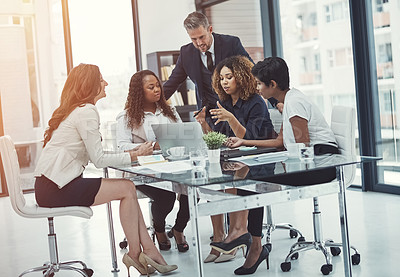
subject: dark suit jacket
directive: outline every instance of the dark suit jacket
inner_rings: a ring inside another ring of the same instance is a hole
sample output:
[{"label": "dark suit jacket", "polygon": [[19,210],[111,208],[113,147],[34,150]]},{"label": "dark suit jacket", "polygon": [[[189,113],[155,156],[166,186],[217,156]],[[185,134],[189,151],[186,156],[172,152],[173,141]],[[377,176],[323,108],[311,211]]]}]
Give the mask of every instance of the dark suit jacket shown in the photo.
[{"label": "dark suit jacket", "polygon": [[[200,55],[200,51],[194,47],[195,46],[191,43],[181,47],[179,56],[175,67],[168,81],[163,86],[166,99],[170,98],[171,96],[182,82],[185,81],[188,76],[194,82],[196,91],[197,105],[199,109],[203,106],[216,107],[216,102],[218,98],[217,94],[213,91],[205,91],[203,87],[201,70],[201,66],[203,66]],[[247,57],[253,62],[249,55],[242,45],[238,37],[213,33],[214,40],[215,64],[216,65],[225,58],[236,55],[242,55]],[[202,100],[203,100],[209,102],[204,104]],[[206,81],[211,84],[211,79]]]}]

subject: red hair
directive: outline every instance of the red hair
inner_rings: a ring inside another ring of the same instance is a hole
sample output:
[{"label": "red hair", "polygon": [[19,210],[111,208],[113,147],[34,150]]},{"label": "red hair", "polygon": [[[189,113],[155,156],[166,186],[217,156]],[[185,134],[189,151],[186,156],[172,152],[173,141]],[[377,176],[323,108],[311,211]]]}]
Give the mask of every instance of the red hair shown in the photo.
[{"label": "red hair", "polygon": [[60,105],[53,113],[51,118],[48,123],[49,127],[44,134],[44,147],[50,140],[54,131],[57,129],[60,124],[76,107],[85,105],[86,103],[94,104],[95,97],[99,94],[101,86],[100,76],[101,76],[98,66],[89,64],[80,64],[72,69],[68,76],[61,94]]}]

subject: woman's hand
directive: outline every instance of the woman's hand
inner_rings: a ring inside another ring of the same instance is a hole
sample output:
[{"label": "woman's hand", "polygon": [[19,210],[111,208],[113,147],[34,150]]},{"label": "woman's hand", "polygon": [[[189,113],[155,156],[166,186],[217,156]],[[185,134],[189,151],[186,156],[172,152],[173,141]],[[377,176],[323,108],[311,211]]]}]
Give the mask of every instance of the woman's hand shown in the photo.
[{"label": "woman's hand", "polygon": [[195,117],[196,121],[200,123],[201,125],[206,122],[205,119],[206,111],[206,107],[203,107],[200,111]]},{"label": "woman's hand", "polygon": [[234,171],[242,169],[243,167],[247,167],[248,166],[240,162],[224,162],[222,165],[222,169],[225,171]]},{"label": "woman's hand", "polygon": [[280,102],[276,104],[276,107],[278,111],[282,114],[284,105],[284,104]]},{"label": "woman's hand", "polygon": [[147,141],[140,145],[136,151],[137,152],[137,156],[141,156],[152,155],[153,153],[153,149],[152,142]]},{"label": "woman's hand", "polygon": [[161,149],[159,143],[157,142],[156,141],[153,147],[153,150],[160,150]]},{"label": "woman's hand", "polygon": [[238,147],[242,145],[243,145],[244,141],[243,139],[236,137],[229,137],[226,143],[226,146],[232,148]]},{"label": "woman's hand", "polygon": [[217,122],[216,120],[215,125],[222,121],[230,121],[233,117],[234,119],[234,115],[228,111],[224,108],[222,106],[219,102],[218,100],[217,103],[218,108],[216,109],[212,109],[210,110],[210,114],[211,114],[213,119],[217,119]]}]

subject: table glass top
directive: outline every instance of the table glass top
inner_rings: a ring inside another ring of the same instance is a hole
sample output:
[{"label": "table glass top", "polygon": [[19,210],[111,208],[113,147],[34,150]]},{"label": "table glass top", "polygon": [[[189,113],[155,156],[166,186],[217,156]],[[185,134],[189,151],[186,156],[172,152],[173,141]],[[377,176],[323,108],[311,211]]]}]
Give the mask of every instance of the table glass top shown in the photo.
[{"label": "table glass top", "polygon": [[313,160],[307,161],[302,161],[298,159],[288,159],[285,154],[279,155],[275,153],[270,156],[256,156],[239,161],[229,161],[217,163],[210,163],[207,161],[204,168],[200,167],[192,167],[190,159],[175,161],[138,166],[138,165],[111,167],[113,169],[162,181],[169,181],[188,186],[205,186],[230,182],[241,183],[245,183],[252,180],[261,180],[285,175],[298,172],[304,172],[319,171],[323,169],[332,168],[340,166],[348,166],[368,162],[373,162],[381,159],[376,157],[357,156],[351,157],[340,155],[327,155],[315,156]]}]

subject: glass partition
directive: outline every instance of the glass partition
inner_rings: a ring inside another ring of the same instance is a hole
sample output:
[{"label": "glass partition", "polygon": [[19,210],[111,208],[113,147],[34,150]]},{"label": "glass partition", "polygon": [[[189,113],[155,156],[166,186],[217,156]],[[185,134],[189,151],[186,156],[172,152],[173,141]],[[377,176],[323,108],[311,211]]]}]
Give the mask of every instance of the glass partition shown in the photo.
[{"label": "glass partition", "polygon": [[383,160],[378,163],[378,181],[381,183],[400,186],[400,163],[399,124],[397,120],[399,113],[398,107],[400,98],[396,95],[400,87],[400,80],[399,76],[400,70],[398,66],[396,68],[396,60],[400,58],[399,54],[400,38],[396,35],[396,31],[399,27],[399,22],[400,9],[398,1],[380,0],[370,0],[372,4],[372,9],[375,44],[378,85],[381,131],[382,140],[381,145]]},{"label": "glass partition", "polygon": [[84,1],[76,0],[69,0],[69,13],[71,33],[73,64],[76,66],[81,63],[89,63],[98,65],[104,78],[108,83],[106,90],[107,97],[99,101],[97,105],[101,118],[102,135],[107,135],[108,125],[115,120],[117,115],[123,110],[128,92],[130,78],[136,71],[134,44],[134,37],[132,21],[132,9],[130,0],[113,1],[103,0],[88,0]]},{"label": "glass partition", "polygon": [[[356,107],[355,89],[351,34],[348,0],[329,1],[307,0],[279,0],[282,35],[283,57],[289,65],[291,87],[295,87],[307,95],[320,108],[329,124],[331,116],[332,107],[337,105],[344,106]],[[360,171],[359,170],[355,180],[355,184],[361,185]],[[355,152],[359,153],[358,144]],[[358,135],[356,135],[356,142],[358,142]]]}]

